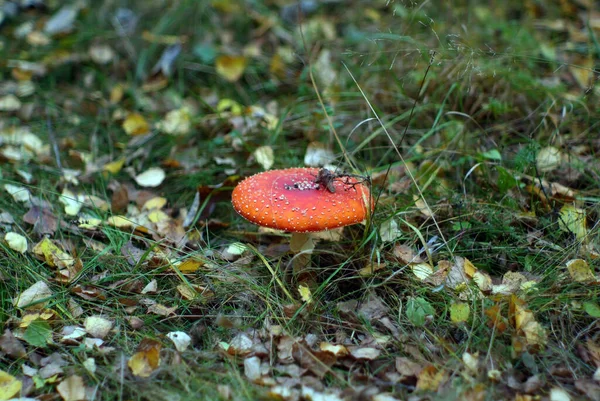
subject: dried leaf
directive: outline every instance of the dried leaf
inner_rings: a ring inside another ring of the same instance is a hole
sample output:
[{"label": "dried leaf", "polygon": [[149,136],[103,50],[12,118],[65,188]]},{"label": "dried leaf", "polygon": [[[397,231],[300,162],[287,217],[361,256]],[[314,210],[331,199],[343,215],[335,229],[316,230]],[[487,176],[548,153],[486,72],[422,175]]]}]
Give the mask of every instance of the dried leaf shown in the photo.
[{"label": "dried leaf", "polygon": [[191,130],[191,121],[190,110],[186,107],[184,107],[179,109],[168,112],[165,117],[163,121],[161,121],[157,124],[157,128],[161,131],[167,134],[175,136],[180,136],[189,134]]},{"label": "dried leaf", "polygon": [[298,287],[298,291],[300,294],[302,301],[307,303],[308,304],[312,303],[312,293],[310,289],[307,285],[301,283]]},{"label": "dried leaf", "polygon": [[0,400],[8,400],[12,398],[17,395],[20,391],[22,387],[22,382],[17,379],[13,376],[1,370],[0,371]]},{"label": "dried leaf", "polygon": [[91,337],[97,338],[104,339],[108,334],[112,328],[114,323],[110,320],[100,316],[90,316],[85,319],[84,324],[85,330]]},{"label": "dried leaf", "polygon": [[170,332],[166,335],[174,344],[178,352],[183,352],[188,348],[191,343],[191,337],[187,333],[179,331],[174,332]]},{"label": "dried leaf", "polygon": [[92,61],[98,64],[103,65],[107,64],[112,61],[115,57],[115,53],[113,49],[109,46],[105,44],[97,44],[91,46],[88,52]]},{"label": "dried leaf", "polygon": [[585,282],[596,281],[596,278],[593,273],[590,267],[586,261],[582,259],[572,259],[567,262],[566,266],[571,277],[575,282]]},{"label": "dried leaf", "polygon": [[440,386],[445,380],[446,374],[444,370],[439,370],[431,365],[424,368],[419,374],[416,386],[418,390],[436,392]]},{"label": "dried leaf", "polygon": [[560,211],[560,218],[558,221],[558,225],[561,230],[565,232],[574,234],[578,241],[583,241],[587,235],[587,229],[586,210],[567,204],[562,207]]},{"label": "dried leaf", "polygon": [[274,162],[274,154],[273,149],[269,146],[260,146],[255,150],[253,154],[257,162],[262,166],[264,170],[268,170],[273,166]]},{"label": "dried leaf", "polygon": [[36,244],[32,251],[35,255],[43,257],[46,263],[52,267],[55,267],[60,269],[67,268],[71,268],[75,263],[75,259],[67,253],[65,252],[49,239],[45,238],[37,244]]},{"label": "dried leaf", "polygon": [[128,360],[128,366],[131,370],[134,376],[144,378],[148,377],[159,367],[161,362],[160,355],[160,351],[162,347],[161,343],[152,339],[143,339],[139,345],[136,353]]},{"label": "dried leaf", "polygon": [[126,133],[133,136],[149,134],[150,130],[150,125],[141,114],[137,113],[133,113],[128,115],[126,119],[123,122],[122,126]]},{"label": "dried leaf", "polygon": [[241,56],[222,55],[217,57],[216,62],[216,73],[225,79],[230,82],[234,82],[240,79],[243,74],[248,62],[245,56]]},{"label": "dried leaf", "polygon": [[38,302],[44,299],[50,298],[53,294],[52,292],[44,281],[38,281],[19,295],[15,301],[15,306],[18,308],[30,308],[41,309],[45,306],[46,302]]},{"label": "dried leaf", "polygon": [[540,172],[548,172],[553,170],[559,167],[561,163],[561,154],[560,150],[552,146],[547,146],[549,147],[542,148],[537,155],[536,160],[537,167]]},{"label": "dried leaf", "polygon": [[17,111],[22,107],[22,103],[20,101],[15,95],[10,94],[0,98],[0,111],[4,111],[8,112],[13,111]]},{"label": "dried leaf", "polygon": [[5,354],[14,359],[25,358],[27,354],[26,350],[22,343],[13,335],[11,331],[7,328],[4,333],[0,338],[0,350]]},{"label": "dried leaf", "polygon": [[304,164],[309,167],[321,167],[330,164],[335,160],[335,156],[332,150],[330,149],[324,143],[314,141],[309,143],[304,158]]},{"label": "dried leaf", "polygon": [[160,185],[164,180],[166,176],[165,171],[158,167],[154,167],[149,169],[135,177],[137,184],[142,187],[156,187]]},{"label": "dried leaf", "polygon": [[27,188],[20,186],[9,184],[5,184],[4,189],[12,196],[15,201],[20,202],[26,202],[30,200],[31,194]]},{"label": "dried leaf", "polygon": [[27,250],[27,239],[23,236],[17,233],[13,232],[9,232],[5,235],[4,239],[10,248],[17,252],[24,254]]},{"label": "dried leaf", "polygon": [[83,380],[80,376],[76,375],[72,375],[67,378],[57,385],[57,390],[64,401],[81,401],[85,399],[85,386]]}]

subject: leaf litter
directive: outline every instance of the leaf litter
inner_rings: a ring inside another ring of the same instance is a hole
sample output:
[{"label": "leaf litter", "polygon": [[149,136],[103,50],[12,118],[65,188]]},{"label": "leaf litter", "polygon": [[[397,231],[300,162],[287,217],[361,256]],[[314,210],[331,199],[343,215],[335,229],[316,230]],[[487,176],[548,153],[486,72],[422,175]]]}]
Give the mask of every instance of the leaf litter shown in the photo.
[{"label": "leaf litter", "polygon": [[[306,166],[324,166],[338,162],[333,148],[317,131],[325,121],[318,108],[306,112],[314,122],[314,129],[296,115],[285,117],[286,104],[269,103],[204,86],[184,96],[173,89],[186,72],[207,73],[229,86],[257,85],[257,65],[267,62],[265,82],[282,88],[305,73],[296,70],[293,45],[299,31],[284,29],[277,17],[253,12],[248,17],[257,24],[244,46],[237,46],[228,27],[217,44],[210,34],[193,48],[207,66],[188,58],[190,37],[145,31],[139,38],[162,49],[139,75],[139,89],[123,75],[136,51],[139,16],[132,9],[117,9],[111,21],[122,42],[98,40],[77,51],[67,43],[78,34],[93,5],[81,2],[71,6],[44,5],[50,12],[44,17],[33,4],[16,10],[30,9],[16,28],[9,30],[10,42],[0,35],[0,49],[17,43],[44,54],[39,60],[9,60],[4,67],[8,82],[0,91],[0,159],[5,196],[1,208],[2,245],[8,247],[12,265],[0,272],[2,283],[15,274],[25,281],[8,288],[11,313],[0,341],[0,355],[11,362],[0,369],[0,399],[52,393],[64,400],[92,399],[90,389],[100,371],[112,371],[125,352],[128,373],[138,380],[164,379],[165,370],[195,363],[198,352],[220,370],[225,362],[273,398],[286,400],[419,399],[447,391],[457,376],[469,384],[462,395],[467,399],[483,399],[484,387],[497,388],[516,399],[574,399],[574,395],[597,399],[600,358],[593,323],[600,315],[593,288],[598,282],[593,197],[580,191],[585,179],[578,162],[595,153],[594,143],[580,150],[552,143],[525,157],[544,177],[503,168],[494,170],[504,181],[492,185],[520,206],[521,217],[512,219],[497,236],[508,235],[517,227],[529,227],[526,252],[559,250],[570,256],[542,263],[535,259],[488,261],[481,255],[499,244],[483,239],[484,250],[457,247],[455,252],[437,249],[424,238],[411,240],[411,226],[424,233],[432,219],[447,219],[453,238],[471,240],[472,227],[489,223],[489,217],[465,208],[464,203],[479,202],[466,192],[468,178],[485,187],[490,171],[484,166],[463,177],[462,200],[446,199],[451,167],[418,159],[429,151],[417,141],[414,161],[372,175],[374,183],[383,187],[382,205],[397,208],[394,196],[406,196],[406,206],[377,226],[382,245],[371,249],[374,258],[360,258],[327,277],[322,266],[342,266],[336,255],[351,251],[344,241],[357,232],[350,230],[321,234],[315,253],[323,265],[315,266],[322,287],[309,280],[294,283],[296,297],[285,304],[277,300],[276,278],[288,274],[277,261],[290,250],[277,232],[242,231],[223,220],[222,201],[242,175],[287,163],[286,147],[275,142],[282,122],[291,145],[307,150],[303,157]],[[576,354],[589,368],[553,369],[554,381],[539,373],[540,360],[564,341],[557,341],[556,326],[566,335],[571,327],[554,307],[586,323]],[[334,50],[315,48],[313,69],[330,112],[343,105],[340,88],[345,78]],[[81,74],[77,85],[57,91],[55,100],[66,114],[58,118],[50,111],[42,123],[35,121],[42,81],[66,65]],[[592,57],[565,55],[571,62],[558,76],[569,86],[568,101],[577,99],[577,89],[591,90],[594,76]],[[312,2],[299,2],[307,12],[304,35],[334,41],[342,34],[363,35],[358,26],[337,29]],[[536,19],[536,23],[565,34],[574,43],[585,43],[587,36],[574,9],[586,9],[585,1],[562,5],[566,19]],[[407,169],[419,171],[418,181],[440,201],[430,201],[410,191]],[[488,328],[485,348],[466,340],[471,326]],[[495,148],[481,150],[478,160],[500,164],[505,156]],[[215,1],[213,6],[228,19],[239,13],[230,1]],[[388,9],[374,6],[363,10],[366,20],[381,21]],[[48,122],[62,125],[58,139],[39,132]],[[559,286],[582,289],[562,303]],[[281,19],[298,23],[289,5],[280,9]],[[222,399],[232,399],[232,387],[222,383],[217,390]],[[139,343],[121,348],[125,327]],[[93,130],[80,121],[108,113]],[[73,349],[85,350],[88,356],[79,363],[71,358]],[[91,146],[67,136],[83,130]],[[388,94],[376,91],[367,78],[366,88],[392,104]],[[212,325],[220,327],[208,341],[200,334]],[[268,309],[247,326],[254,307]],[[210,318],[225,305],[234,315]],[[272,55],[265,53],[265,42],[280,46]],[[486,18],[487,10],[475,8],[474,18]],[[115,72],[101,78],[88,70]],[[479,111],[493,114],[493,101]],[[395,5],[394,14],[405,15],[404,6]],[[166,330],[165,321],[185,330]],[[99,141],[111,142],[109,150],[97,146]],[[374,287],[366,292],[355,282]],[[589,22],[597,32],[595,13]],[[179,180],[194,176],[193,185]],[[98,134],[107,124],[110,135]],[[544,269],[558,274],[552,281]],[[328,246],[336,250],[330,254],[321,253]],[[52,170],[57,179],[42,177]],[[548,121],[559,119],[548,110]],[[256,288],[267,283],[268,293]],[[546,45],[541,54],[552,54]]]}]

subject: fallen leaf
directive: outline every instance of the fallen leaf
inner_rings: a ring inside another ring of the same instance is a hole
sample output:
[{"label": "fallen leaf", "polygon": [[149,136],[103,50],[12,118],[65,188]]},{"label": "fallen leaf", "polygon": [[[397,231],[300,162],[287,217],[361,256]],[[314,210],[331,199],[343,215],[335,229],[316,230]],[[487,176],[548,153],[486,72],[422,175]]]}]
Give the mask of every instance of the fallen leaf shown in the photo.
[{"label": "fallen leaf", "polygon": [[418,376],[417,384],[416,387],[418,390],[436,392],[440,386],[445,380],[446,374],[444,370],[438,370],[435,366],[429,365],[422,370]]},{"label": "fallen leaf", "polygon": [[469,318],[470,312],[470,308],[469,304],[462,302],[458,302],[450,305],[450,317],[452,322],[456,324],[466,322]]},{"label": "fallen leaf", "polygon": [[240,79],[241,75],[242,76],[247,65],[247,59],[243,56],[238,56],[222,55],[217,57],[216,62],[216,73],[225,79],[230,82],[234,82]]},{"label": "fallen leaf", "polygon": [[262,376],[261,369],[261,362],[260,358],[256,356],[253,356],[248,358],[244,359],[244,374],[251,382],[255,382],[259,380]]},{"label": "fallen leaf", "polygon": [[92,61],[98,64],[103,65],[107,64],[112,61],[115,57],[115,53],[113,49],[109,46],[105,44],[96,44],[91,46],[88,52],[90,57]]},{"label": "fallen leaf", "polygon": [[118,173],[122,168],[124,164],[125,160],[126,159],[119,159],[112,162],[108,163],[103,166],[102,170],[110,173],[114,175]]},{"label": "fallen leaf", "polygon": [[560,388],[552,388],[550,391],[549,397],[550,401],[571,401],[571,398],[568,393],[564,390]]},{"label": "fallen leaf", "polygon": [[309,167],[321,167],[333,163],[335,159],[335,156],[332,150],[326,145],[324,143],[313,141],[308,144],[306,152],[304,158],[304,164]]},{"label": "fallen leaf", "polygon": [[85,386],[83,380],[80,376],[76,375],[72,375],[62,381],[62,382],[58,384],[57,389],[58,392],[64,401],[81,401],[85,399]]},{"label": "fallen leaf", "polygon": [[587,237],[587,229],[586,210],[567,204],[560,209],[560,217],[558,221],[558,226],[563,231],[575,235],[577,240],[582,241]]},{"label": "fallen leaf", "polygon": [[269,170],[273,166],[274,162],[274,154],[273,150],[270,146],[261,146],[256,149],[253,154],[257,162],[261,165],[264,170]]},{"label": "fallen leaf", "polygon": [[65,187],[62,192],[61,197],[60,195],[59,200],[65,207],[64,209],[66,214],[69,216],[76,216],[80,211],[83,206],[83,203],[81,199],[69,189]]},{"label": "fallen leaf", "polygon": [[423,326],[425,323],[427,317],[435,315],[435,310],[427,300],[421,297],[410,297],[406,304],[406,315],[409,320],[413,325],[418,326]]},{"label": "fallen leaf", "polygon": [[27,354],[26,350],[22,343],[15,337],[11,331],[7,328],[2,336],[0,336],[0,350],[5,354],[14,359],[25,358]]},{"label": "fallen leaf", "polygon": [[38,302],[51,297],[53,294],[52,292],[44,281],[38,281],[20,294],[17,298],[14,305],[18,308],[28,308],[41,309],[45,306],[46,302]]},{"label": "fallen leaf", "polygon": [[161,343],[152,339],[143,339],[139,345],[135,354],[128,360],[128,366],[131,370],[134,376],[144,378],[148,377],[159,367],[161,362],[160,355],[160,351],[162,347]]},{"label": "fallen leaf", "polygon": [[131,136],[144,135],[150,133],[150,125],[141,114],[137,113],[133,113],[128,115],[126,119],[123,121],[122,126],[126,133]]},{"label": "fallen leaf", "polygon": [[312,294],[310,288],[306,285],[301,283],[298,287],[298,291],[300,294],[302,301],[307,303],[308,304],[312,303]]},{"label": "fallen leaf", "polygon": [[153,167],[140,174],[135,177],[137,184],[142,187],[156,187],[160,185],[164,180],[166,176],[165,171],[161,168],[157,167]]},{"label": "fallen leaf", "polygon": [[22,106],[22,104],[18,98],[14,95],[10,94],[0,98],[0,111],[7,111],[7,112],[19,110]]},{"label": "fallen leaf", "polygon": [[427,263],[412,263],[414,264],[410,264],[411,269],[413,273],[419,280],[424,281],[428,279],[433,273],[433,268]]},{"label": "fallen leaf", "polygon": [[43,256],[46,263],[52,267],[61,268],[68,268],[72,267],[75,263],[75,259],[67,253],[65,252],[49,239],[45,238],[33,247],[33,253],[38,256]]},{"label": "fallen leaf", "polygon": [[191,121],[190,110],[186,107],[182,107],[182,108],[170,111],[166,115],[163,121],[157,122],[157,128],[161,131],[167,134],[175,136],[180,136],[189,134],[191,130]]},{"label": "fallen leaf", "polygon": [[586,261],[582,259],[574,259],[567,261],[566,266],[569,273],[572,279],[576,282],[584,282],[595,281],[596,279],[590,267]]},{"label": "fallen leaf", "polygon": [[23,236],[17,233],[13,232],[9,232],[5,235],[4,239],[10,248],[14,250],[23,254],[27,251],[27,239]]},{"label": "fallen leaf", "polygon": [[90,316],[85,319],[84,324],[85,330],[91,337],[97,338],[104,339],[108,334],[112,328],[114,323],[110,320],[100,316]]},{"label": "fallen leaf", "polygon": [[166,335],[174,344],[178,352],[183,352],[188,348],[191,343],[191,337],[187,333],[179,331],[174,332],[170,332]]},{"label": "fallen leaf", "polygon": [[381,350],[375,348],[369,347],[348,347],[350,355],[356,359],[374,360],[378,358],[381,354]]},{"label": "fallen leaf", "polygon": [[0,400],[8,400],[12,398],[19,393],[22,387],[22,382],[17,379],[13,376],[4,371],[0,370]]},{"label": "fallen leaf", "polygon": [[26,202],[30,200],[31,196],[30,191],[26,188],[21,186],[9,184],[5,184],[4,189],[12,196],[15,201],[20,202]]},{"label": "fallen leaf", "polygon": [[46,22],[44,26],[44,32],[50,35],[54,35],[62,33],[67,33],[73,30],[73,26],[78,14],[78,8],[74,6],[71,5],[63,7],[51,17]]},{"label": "fallen leaf", "polygon": [[385,221],[381,224],[379,232],[382,242],[390,242],[394,241],[402,235],[402,231],[399,229],[398,224],[394,218]]},{"label": "fallen leaf", "polygon": [[561,154],[560,150],[555,147],[551,146],[546,147],[541,149],[537,155],[536,159],[536,163],[537,167],[540,172],[548,172],[553,170],[560,166],[561,162]]},{"label": "fallen leaf", "polygon": [[156,314],[162,316],[169,316],[173,314],[174,314],[178,307],[177,305],[176,305],[172,307],[168,307],[159,303],[155,303],[157,304],[150,305],[147,310],[148,313],[151,313]]}]

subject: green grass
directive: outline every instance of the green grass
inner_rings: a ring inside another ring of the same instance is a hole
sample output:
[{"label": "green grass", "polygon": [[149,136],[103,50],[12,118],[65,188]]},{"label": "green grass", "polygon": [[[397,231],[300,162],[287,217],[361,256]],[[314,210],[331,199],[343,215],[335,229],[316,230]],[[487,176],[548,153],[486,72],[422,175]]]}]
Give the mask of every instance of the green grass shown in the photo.
[{"label": "green grass", "polygon": [[[27,126],[49,149],[22,162],[0,155],[0,322],[25,345],[26,357],[0,356],[0,369],[22,380],[22,364],[40,368],[39,359],[57,352],[66,362],[56,381],[37,378],[27,395],[57,394],[57,384],[75,373],[104,400],[278,399],[268,391],[278,385],[300,396],[302,386],[320,391],[347,391],[346,395],[366,400],[379,391],[404,400],[414,395],[436,399],[512,399],[526,390],[516,385],[537,374],[542,382],[533,394],[547,396],[551,389],[562,388],[576,400],[586,396],[577,384],[592,377],[599,361],[589,354],[598,340],[598,318],[591,309],[600,300],[600,286],[573,281],[564,264],[571,259],[585,259],[598,278],[599,145],[596,133],[600,122],[596,31],[581,21],[584,6],[510,2],[499,6],[392,2],[326,2],[300,21],[283,19],[278,2],[213,1],[214,7],[187,0],[176,2],[127,2],[140,18],[136,32],[127,38],[120,37],[110,19],[124,2],[94,2],[78,13],[73,32],[53,38],[47,46],[34,46],[14,34],[28,20],[39,28],[59,7],[24,12],[0,26],[0,98],[10,91],[16,72],[8,60],[42,62],[63,52],[79,59],[49,68],[47,73],[33,79],[34,94],[19,97],[24,106],[20,111],[0,111],[0,138],[13,127]],[[259,146],[270,145],[275,153],[273,169],[302,166],[307,145],[316,140],[330,146],[340,167],[373,176],[373,193],[381,198],[369,224],[348,227],[339,240],[320,242],[311,257],[312,303],[302,302],[297,289],[303,278],[293,275],[287,235],[260,233],[232,210],[228,194],[239,178],[263,170],[251,155]],[[395,253],[401,244],[417,252],[429,241],[429,249],[421,256],[437,270],[456,257],[466,258],[498,285],[507,272],[518,272],[537,283],[534,288],[506,294],[481,293],[472,279],[458,287],[423,281]],[[105,200],[110,208],[84,206],[81,213],[104,220],[121,214],[135,220],[132,208],[155,196],[166,197],[167,226],[149,224],[147,232],[103,224],[92,230],[78,228],[77,216],[67,216],[59,198],[64,188]],[[26,311],[12,301],[39,280],[47,283],[53,295],[43,305],[54,314],[40,330],[49,336],[47,345],[34,346],[21,324]],[[192,129],[186,136],[171,136],[154,129],[148,136],[131,138],[121,128],[127,112],[139,112],[151,125],[163,120],[167,112],[185,106],[190,109]],[[343,356],[320,378],[310,372],[316,362],[298,356],[319,342],[377,348],[381,354],[372,362]],[[110,319],[114,325],[101,349],[86,347],[82,340],[61,343],[62,330],[96,314]],[[25,186],[59,223],[55,233],[42,233],[23,219],[31,206],[14,200],[4,189],[5,184]],[[245,378],[244,354],[227,353],[227,344],[244,332],[266,348],[257,353],[267,371],[259,384]],[[167,41],[179,37],[183,48],[163,89],[144,90],[166,45],[148,39],[148,33]],[[161,363],[148,378],[135,377],[126,363],[145,337],[162,343]],[[46,235],[76,260],[76,274],[64,283],[59,280],[58,270],[32,250]],[[252,53],[242,79],[231,84],[216,72],[216,55]],[[544,346],[533,344],[515,325],[514,307],[521,301],[547,335]],[[439,384],[425,385],[425,373],[398,379],[396,357],[408,358],[444,378]],[[232,100],[244,107],[259,106],[279,120],[273,128],[258,118],[219,110],[219,100]],[[292,363],[310,371],[296,378],[277,360],[284,335],[300,339]],[[151,167],[164,167],[167,179],[147,195],[132,178]],[[574,205],[587,213],[585,237],[565,228],[564,205]],[[109,44],[118,56],[106,65],[95,64],[86,54],[94,44]],[[538,154],[551,145],[564,155],[559,165],[546,171],[539,166]],[[165,334],[182,330],[192,336],[192,346],[179,354]],[[30,248],[22,255],[2,240],[8,231],[26,236]],[[452,322],[452,305],[465,302],[471,310],[466,322]],[[271,70],[274,55],[283,50],[292,55],[277,74]],[[174,265],[193,258],[202,262],[196,271],[184,275]],[[386,242],[381,229],[392,219],[398,226],[397,238]],[[118,210],[115,195],[120,185],[126,185],[131,198]],[[228,257],[225,251],[234,241],[248,245],[242,256]],[[101,171],[104,164],[124,158],[124,168],[114,174]],[[153,303],[177,309],[167,316],[147,311]],[[78,183],[67,181],[60,167],[79,170]],[[574,197],[548,186],[539,190],[542,181],[574,190]],[[122,100],[110,102],[111,92],[117,84],[124,87]],[[478,357],[479,368],[469,371],[464,353]],[[185,299],[177,286],[200,292],[196,299]],[[189,237],[184,246],[167,239],[183,232]],[[589,88],[576,80],[582,70],[591,76]],[[360,269],[380,263],[382,268],[369,275]],[[489,309],[497,307],[501,316],[494,326]],[[93,357],[97,370],[90,373],[83,363]],[[190,209],[196,224],[181,227]],[[155,279],[157,292],[140,292]],[[202,194],[197,210],[191,210],[196,192]],[[433,212],[433,218],[423,211],[424,200]],[[0,139],[0,152],[10,147]],[[553,20],[569,28],[554,28]],[[328,50],[329,62],[319,59]],[[327,73],[336,75],[328,86]],[[143,326],[131,325],[134,316]]]}]

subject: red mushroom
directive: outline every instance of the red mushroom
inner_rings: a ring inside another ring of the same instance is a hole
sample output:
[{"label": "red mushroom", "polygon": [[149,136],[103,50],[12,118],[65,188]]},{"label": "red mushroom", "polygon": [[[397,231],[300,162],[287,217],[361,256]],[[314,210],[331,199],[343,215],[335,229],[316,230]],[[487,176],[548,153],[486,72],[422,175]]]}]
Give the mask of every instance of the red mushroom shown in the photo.
[{"label": "red mushroom", "polygon": [[280,170],[272,170],[257,174],[246,179],[236,186],[232,194],[232,203],[235,210],[246,219],[258,225],[295,233],[317,232],[354,224],[364,221],[372,210],[373,204],[369,188],[354,176],[334,176],[326,185],[318,179],[320,170],[316,168],[291,168]]},{"label": "red mushroom", "polygon": [[[315,168],[291,168],[289,169],[267,171],[250,177],[239,183],[234,189],[232,195],[232,203],[235,210],[246,219],[260,226],[291,232],[292,236],[290,247],[294,253],[304,250],[309,254],[313,247],[311,237],[305,233],[324,231],[363,222],[373,209],[373,202],[369,189],[359,178],[352,175],[336,175],[328,171]],[[302,263],[308,263],[308,257],[303,260],[296,259],[295,270]],[[324,178],[323,172],[330,174]]]}]

